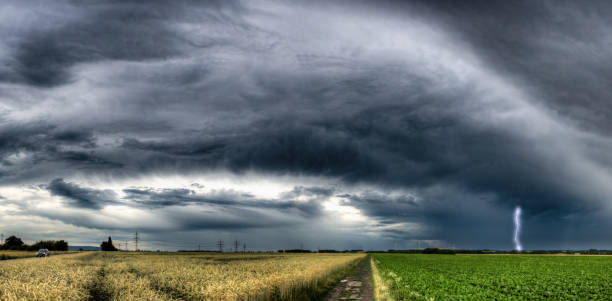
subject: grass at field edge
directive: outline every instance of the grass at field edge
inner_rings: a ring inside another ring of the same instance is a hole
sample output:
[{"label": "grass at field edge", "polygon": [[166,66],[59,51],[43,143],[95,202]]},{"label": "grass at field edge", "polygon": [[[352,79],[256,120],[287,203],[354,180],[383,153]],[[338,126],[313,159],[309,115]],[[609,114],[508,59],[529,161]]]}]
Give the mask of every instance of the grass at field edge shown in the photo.
[{"label": "grass at field edge", "polygon": [[373,257],[369,256],[370,263],[371,267],[373,283],[374,297],[374,301],[394,301],[394,299],[390,296],[390,292],[389,288],[384,279],[381,275],[376,265]]}]

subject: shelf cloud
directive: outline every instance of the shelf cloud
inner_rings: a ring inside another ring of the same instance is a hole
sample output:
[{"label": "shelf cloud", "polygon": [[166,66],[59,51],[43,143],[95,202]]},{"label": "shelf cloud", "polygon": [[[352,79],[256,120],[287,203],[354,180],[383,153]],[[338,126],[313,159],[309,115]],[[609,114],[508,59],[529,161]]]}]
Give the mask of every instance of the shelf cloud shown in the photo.
[{"label": "shelf cloud", "polygon": [[56,236],[70,230],[76,243],[94,244],[109,234],[130,237],[132,231],[141,231],[150,248],[174,249],[187,248],[193,239],[250,238],[257,249],[293,248],[302,243],[311,248],[416,248],[421,242],[440,247],[512,249],[512,210],[519,205],[523,209],[521,241],[525,248],[611,248],[607,230],[612,216],[612,164],[609,114],[612,71],[609,55],[611,5],[596,1],[587,5],[554,1],[473,2],[437,1],[312,1],[305,3],[278,1],[184,1],[29,2],[7,1],[0,5],[0,208],[0,227],[31,240],[43,238],[37,229],[43,226]]}]

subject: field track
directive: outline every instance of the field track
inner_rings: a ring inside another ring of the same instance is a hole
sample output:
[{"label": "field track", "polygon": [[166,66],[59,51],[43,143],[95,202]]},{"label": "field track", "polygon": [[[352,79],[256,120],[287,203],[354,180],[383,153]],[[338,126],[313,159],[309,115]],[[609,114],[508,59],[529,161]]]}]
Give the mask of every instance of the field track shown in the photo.
[{"label": "field track", "polygon": [[369,256],[362,259],[353,272],[345,277],[331,292],[325,301],[357,300],[364,301],[374,301],[372,282],[372,278],[370,260]]}]

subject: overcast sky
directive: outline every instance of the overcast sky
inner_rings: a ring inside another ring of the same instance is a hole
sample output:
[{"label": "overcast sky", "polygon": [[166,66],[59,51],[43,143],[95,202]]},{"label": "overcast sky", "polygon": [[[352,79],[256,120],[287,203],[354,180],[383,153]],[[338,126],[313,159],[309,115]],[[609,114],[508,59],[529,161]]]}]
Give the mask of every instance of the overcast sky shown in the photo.
[{"label": "overcast sky", "polygon": [[523,208],[521,240],[525,249],[558,248],[569,249],[612,248],[612,36],[612,3],[600,1],[423,1],[4,1],[0,5],[0,232],[32,241],[42,239],[67,239],[71,245],[97,245],[110,234],[117,241],[131,240],[137,230],[146,249],[213,249],[217,240],[245,242],[248,249],[310,248],[373,249],[432,247],[512,249],[512,212],[517,205]]}]

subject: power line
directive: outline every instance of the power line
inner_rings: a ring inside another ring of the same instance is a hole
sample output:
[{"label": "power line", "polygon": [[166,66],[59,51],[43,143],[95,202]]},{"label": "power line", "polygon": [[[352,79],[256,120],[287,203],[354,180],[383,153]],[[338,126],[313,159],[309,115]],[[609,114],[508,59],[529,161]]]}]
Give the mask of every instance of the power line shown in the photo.
[{"label": "power line", "polygon": [[219,248],[219,252],[223,252],[223,248],[224,244],[223,240],[221,240],[217,241],[217,245],[216,243],[218,250]]},{"label": "power line", "polygon": [[138,244],[139,240],[138,233],[136,230],[135,235],[135,251],[138,251]]}]

